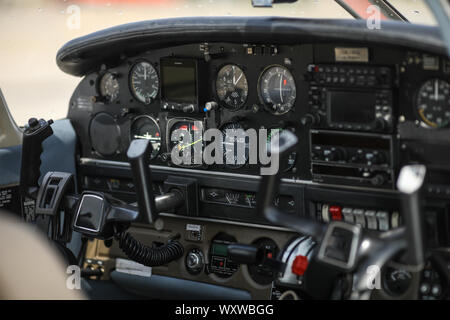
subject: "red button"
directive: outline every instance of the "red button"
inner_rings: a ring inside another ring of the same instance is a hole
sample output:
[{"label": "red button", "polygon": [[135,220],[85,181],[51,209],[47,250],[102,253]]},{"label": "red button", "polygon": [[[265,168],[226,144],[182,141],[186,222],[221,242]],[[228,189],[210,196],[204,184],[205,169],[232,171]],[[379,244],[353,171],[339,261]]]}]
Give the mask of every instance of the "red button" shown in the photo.
[{"label": "red button", "polygon": [[292,267],[292,272],[297,275],[302,276],[305,272],[308,266],[308,261],[307,257],[300,255],[298,255],[293,262]]},{"label": "red button", "polygon": [[270,251],[268,254],[267,252],[267,257],[268,259],[272,259],[273,255]]},{"label": "red button", "polygon": [[329,210],[331,217],[332,220],[341,220],[343,219],[342,212],[342,208],[339,206],[331,206],[330,205]]}]

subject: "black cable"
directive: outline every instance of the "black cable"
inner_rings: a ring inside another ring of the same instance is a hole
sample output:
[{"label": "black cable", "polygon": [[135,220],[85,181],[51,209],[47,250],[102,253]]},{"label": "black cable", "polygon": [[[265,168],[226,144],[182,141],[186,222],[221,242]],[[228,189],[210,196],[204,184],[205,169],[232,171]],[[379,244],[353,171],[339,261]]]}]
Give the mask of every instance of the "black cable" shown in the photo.
[{"label": "black cable", "polygon": [[154,248],[143,244],[127,232],[121,232],[115,235],[115,237],[119,242],[119,246],[126,255],[130,259],[146,266],[153,267],[162,266],[183,256],[184,248],[179,241],[171,241],[167,244],[159,247]]}]

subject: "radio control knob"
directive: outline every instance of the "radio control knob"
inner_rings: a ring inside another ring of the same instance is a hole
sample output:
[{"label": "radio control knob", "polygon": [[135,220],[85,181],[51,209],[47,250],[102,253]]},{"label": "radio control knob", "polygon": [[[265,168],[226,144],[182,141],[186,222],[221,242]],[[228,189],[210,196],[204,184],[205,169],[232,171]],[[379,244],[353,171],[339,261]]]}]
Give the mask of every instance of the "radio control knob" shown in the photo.
[{"label": "radio control knob", "polygon": [[350,161],[353,163],[364,163],[366,161],[364,151],[360,149],[358,150],[357,150],[356,154],[351,157]]},{"label": "radio control knob", "polygon": [[386,160],[387,162],[385,155],[381,152],[375,151],[374,150],[372,159],[370,160],[371,164],[376,165],[380,165],[386,163]]},{"label": "radio control knob", "polygon": [[382,118],[377,118],[375,124],[376,131],[377,130],[382,130],[386,129],[387,125],[387,122]]},{"label": "radio control knob", "polygon": [[335,153],[336,151],[336,155],[337,161],[346,161],[347,159],[347,153],[345,149],[341,148],[336,148]]},{"label": "radio control knob", "polygon": [[345,149],[341,148],[332,148],[329,152],[327,156],[327,157],[329,160],[330,161],[338,162],[339,161],[346,161],[347,159],[347,154]]},{"label": "radio control knob", "polygon": [[307,113],[304,117],[301,118],[301,124],[305,126],[312,126],[320,123],[320,116],[317,114],[315,115]]},{"label": "radio control knob", "polygon": [[324,160],[327,161],[336,162],[341,161],[345,161],[347,157],[347,155],[346,151],[342,148],[334,148],[334,147],[330,149],[324,149],[322,152]]},{"label": "radio control knob", "polygon": [[373,178],[371,178],[370,182],[375,186],[382,186],[386,181],[386,179],[384,175],[380,174],[376,174]]}]

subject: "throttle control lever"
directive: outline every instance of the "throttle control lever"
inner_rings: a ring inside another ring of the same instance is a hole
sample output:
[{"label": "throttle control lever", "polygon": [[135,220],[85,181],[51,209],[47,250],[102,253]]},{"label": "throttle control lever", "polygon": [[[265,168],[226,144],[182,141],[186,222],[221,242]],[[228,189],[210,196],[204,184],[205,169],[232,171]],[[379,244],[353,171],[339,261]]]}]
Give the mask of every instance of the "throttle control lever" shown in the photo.
[{"label": "throttle control lever", "polygon": [[173,239],[166,244],[158,247],[153,247],[142,243],[126,231],[132,222],[141,217],[145,223],[151,223],[155,221],[159,212],[178,207],[185,201],[181,191],[174,189],[170,192],[155,198],[151,182],[151,172],[149,164],[152,147],[149,140],[139,139],[132,141],[127,153],[130,163],[138,199],[138,208],[124,203],[106,194],[88,191],[83,193],[76,209],[76,217],[74,223],[74,230],[93,237],[103,239],[116,239],[126,256],[133,260],[146,266],[161,266],[182,257],[184,249],[181,243]]},{"label": "throttle control lever", "polygon": [[159,212],[178,207],[183,204],[184,200],[183,194],[174,188],[170,192],[155,198],[151,182],[151,173],[149,161],[152,150],[151,144],[149,140],[142,139],[132,140],[127,153],[129,158],[138,199],[138,208],[127,204],[109,195],[98,192],[87,191],[82,194],[76,210],[76,216],[74,224],[75,230],[97,238],[108,239],[114,236],[116,232],[121,232],[128,228],[129,224],[136,221],[140,216],[144,223],[153,223],[156,219]]}]

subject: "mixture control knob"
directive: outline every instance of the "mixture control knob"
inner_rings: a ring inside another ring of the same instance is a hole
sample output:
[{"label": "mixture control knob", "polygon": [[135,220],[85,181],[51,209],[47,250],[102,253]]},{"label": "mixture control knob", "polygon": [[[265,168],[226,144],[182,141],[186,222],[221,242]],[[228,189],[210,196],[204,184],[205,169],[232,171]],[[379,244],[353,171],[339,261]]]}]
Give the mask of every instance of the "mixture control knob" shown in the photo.
[{"label": "mixture control knob", "polygon": [[197,274],[201,272],[203,268],[204,264],[204,257],[202,252],[198,249],[194,248],[187,254],[186,259],[186,267],[188,272],[192,274]]},{"label": "mixture control knob", "polygon": [[204,112],[211,111],[218,108],[218,103],[213,101],[205,103]]}]

